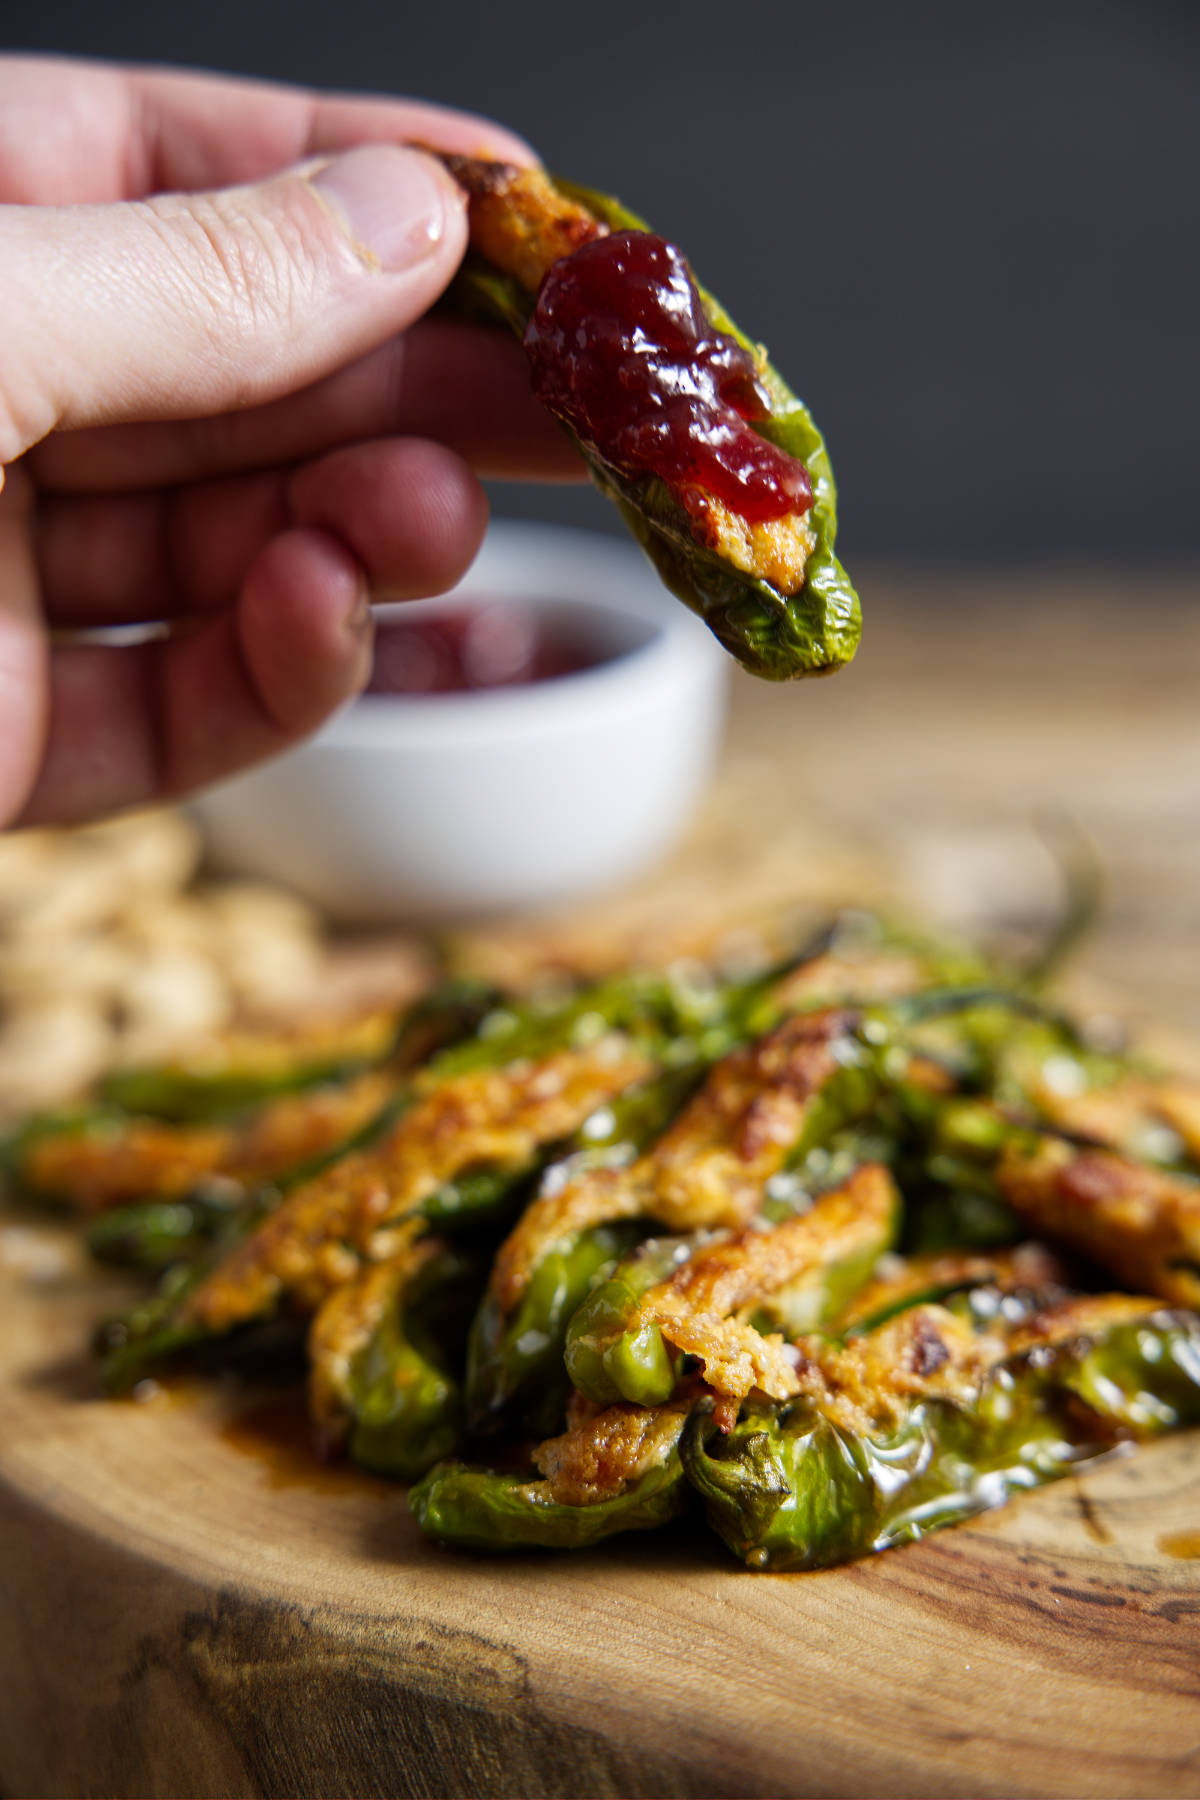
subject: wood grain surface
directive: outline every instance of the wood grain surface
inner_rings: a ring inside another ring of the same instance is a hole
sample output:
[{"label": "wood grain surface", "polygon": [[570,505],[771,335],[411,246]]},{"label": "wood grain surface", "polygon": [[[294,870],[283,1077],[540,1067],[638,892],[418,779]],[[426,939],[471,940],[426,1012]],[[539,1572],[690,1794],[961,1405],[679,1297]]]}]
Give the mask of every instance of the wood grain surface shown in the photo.
[{"label": "wood grain surface", "polygon": [[[1136,1452],[915,1546],[817,1576],[748,1575],[690,1526],[567,1557],[454,1558],[420,1542],[397,1489],[349,1471],[319,1472],[299,1445],[281,1398],[217,1384],[163,1393],[145,1405],[99,1401],[87,1346],[89,1326],[121,1298],[56,1229],[10,1211],[0,1222],[0,1790],[13,1794],[327,1795],[1197,1795],[1200,1785],[1200,1438],[1194,1433]],[[1133,1008],[1200,1037],[1197,931],[1200,800],[1200,606],[1188,581],[1146,587],[1030,578],[943,584],[943,592],[864,582],[870,630],[860,670],[802,691],[736,687],[729,757],[707,818],[669,870],[613,909],[641,917],[784,889],[811,898],[892,892],[948,919],[1030,925],[1053,906],[1054,872],[1027,823],[1036,806],[1064,805],[1091,831],[1110,865],[1110,910],[1084,969],[1131,994]]]}]

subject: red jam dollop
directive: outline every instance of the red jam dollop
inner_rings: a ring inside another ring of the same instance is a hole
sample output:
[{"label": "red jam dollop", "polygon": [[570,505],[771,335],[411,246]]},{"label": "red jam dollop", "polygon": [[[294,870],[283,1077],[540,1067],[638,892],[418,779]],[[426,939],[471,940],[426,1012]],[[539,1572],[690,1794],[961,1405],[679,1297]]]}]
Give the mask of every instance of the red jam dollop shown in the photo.
[{"label": "red jam dollop", "polygon": [[653,233],[622,230],[598,239],[554,263],[543,278],[524,340],[537,396],[615,469],[630,476],[657,474],[695,517],[703,514],[706,494],[751,524],[805,511],[812,503],[811,483],[804,464],[758,435],[747,421],[768,419],[771,410],[749,351],[710,323],[684,257],[675,247]]},{"label": "red jam dollop", "polygon": [[388,619],[376,626],[373,669],[365,692],[379,695],[452,693],[530,684],[578,672],[607,659],[585,640],[519,606],[488,604],[458,609],[411,621]]}]

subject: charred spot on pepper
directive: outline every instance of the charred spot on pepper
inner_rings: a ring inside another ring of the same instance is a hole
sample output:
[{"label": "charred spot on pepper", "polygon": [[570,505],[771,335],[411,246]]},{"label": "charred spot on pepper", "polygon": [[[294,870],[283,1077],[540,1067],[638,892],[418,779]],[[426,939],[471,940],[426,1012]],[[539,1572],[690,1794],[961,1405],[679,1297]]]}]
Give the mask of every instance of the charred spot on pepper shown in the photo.
[{"label": "charred spot on pepper", "polygon": [[913,1373],[920,1376],[928,1376],[944,1365],[949,1359],[950,1351],[927,1314],[917,1314],[909,1346],[910,1360]]},{"label": "charred spot on pepper", "polygon": [[1063,1169],[1059,1182],[1064,1195],[1083,1205],[1098,1204],[1118,1197],[1129,1183],[1126,1172],[1108,1160],[1104,1154],[1092,1155],[1084,1152]]}]

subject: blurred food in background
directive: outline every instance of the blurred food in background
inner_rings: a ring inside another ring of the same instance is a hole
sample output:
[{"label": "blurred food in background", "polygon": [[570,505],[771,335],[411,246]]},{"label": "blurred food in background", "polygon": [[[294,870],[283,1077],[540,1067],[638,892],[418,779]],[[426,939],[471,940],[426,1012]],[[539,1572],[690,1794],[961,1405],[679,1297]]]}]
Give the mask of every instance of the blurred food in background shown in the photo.
[{"label": "blurred food in background", "polygon": [[184,1052],[198,1056],[232,1028],[276,1025],[300,1014],[346,1014],[373,1002],[404,1001],[420,991],[428,979],[429,955],[414,939],[392,938],[365,962],[344,949],[333,959],[322,919],[314,908],[281,888],[259,883],[198,880],[203,845],[197,826],[183,813],[157,809],[78,829],[19,832],[0,837],[0,1117],[70,1098],[109,1069],[162,1061]]}]

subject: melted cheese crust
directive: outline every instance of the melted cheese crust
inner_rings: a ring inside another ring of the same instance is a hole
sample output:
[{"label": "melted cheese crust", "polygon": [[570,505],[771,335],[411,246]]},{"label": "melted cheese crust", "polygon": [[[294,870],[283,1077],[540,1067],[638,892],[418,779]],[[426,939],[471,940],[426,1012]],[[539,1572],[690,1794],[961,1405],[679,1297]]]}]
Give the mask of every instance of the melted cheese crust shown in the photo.
[{"label": "melted cheese crust", "polygon": [[613,1032],[582,1049],[566,1050],[548,1058],[463,1074],[443,1081],[404,1113],[382,1144],[344,1158],[293,1193],[191,1293],[179,1311],[182,1322],[218,1332],[268,1311],[286,1294],[300,1311],[313,1312],[339,1284],[352,1278],[364,1261],[383,1261],[398,1245],[395,1229],[444,1183],[481,1164],[521,1165],[541,1147],[573,1132],[596,1108],[654,1070],[649,1054]]},{"label": "melted cheese crust", "polygon": [[507,1313],[517,1304],[539,1262],[552,1248],[582,1230],[601,1223],[645,1216],[673,1231],[742,1226],[760,1211],[765,1181],[777,1171],[800,1132],[811,1100],[838,1066],[832,1046],[850,1025],[852,1016],[839,1008],[789,1018],[762,1038],[724,1058],[711,1069],[701,1088],[657,1142],[628,1168],[586,1171],[559,1191],[534,1199],[496,1256],[490,1292]]},{"label": "melted cheese crust", "polygon": [[1084,1149],[1056,1138],[1043,1138],[1031,1153],[1010,1145],[997,1166],[997,1184],[1004,1198],[1040,1232],[1076,1247],[1114,1271],[1122,1282],[1181,1306],[1200,1307],[1200,1183],[1129,1160],[1111,1151]]},{"label": "melted cheese crust", "polygon": [[167,1200],[181,1197],[205,1178],[221,1177],[254,1188],[336,1146],[366,1124],[383,1108],[395,1087],[395,1079],[380,1071],[369,1071],[351,1081],[278,1097],[240,1125],[175,1125],[143,1118],[47,1137],[31,1145],[25,1161],[25,1177],[34,1190],[56,1196],[83,1212],[93,1213],[148,1197]]},{"label": "melted cheese crust", "polygon": [[550,265],[608,232],[608,228],[580,203],[565,197],[542,170],[476,161],[455,155],[444,155],[442,159],[468,196],[468,221],[471,244],[494,267],[517,280],[527,292],[535,294]]},{"label": "melted cheese crust", "polygon": [[807,563],[817,543],[807,512],[784,514],[777,518],[756,522],[747,521],[713,496],[695,488],[689,494],[689,527],[697,542],[746,575],[765,581],[785,595],[795,594],[803,587]]},{"label": "melted cheese crust", "polygon": [[401,1293],[418,1271],[444,1248],[443,1240],[432,1236],[420,1237],[423,1221],[415,1219],[408,1221],[394,1255],[385,1263],[369,1265],[330,1294],[315,1315],[308,1337],[309,1371],[309,1410],[323,1447],[331,1448],[339,1441],[349,1416],[348,1395],[352,1364],[370,1341]]},{"label": "melted cheese crust", "polygon": [[883,1240],[899,1199],[889,1173],[880,1165],[863,1165],[839,1188],[822,1195],[808,1212],[765,1231],[745,1230],[713,1247],[700,1250],[665,1281],[646,1291],[629,1331],[656,1324],[671,1347],[702,1360],[704,1384],[721,1398],[739,1400],[756,1390],[773,1399],[785,1399],[799,1391],[795,1367],[779,1333],[762,1334],[747,1322],[747,1315],[780,1290],[798,1285],[803,1278],[819,1279],[824,1269]]},{"label": "melted cheese crust", "polygon": [[651,1469],[665,1464],[679,1440],[690,1409],[690,1402],[650,1408],[622,1403],[602,1409],[591,1409],[576,1402],[566,1432],[539,1445],[534,1453],[535,1464],[545,1478],[544,1495],[555,1503],[580,1507],[616,1497]]},{"label": "melted cheese crust", "polygon": [[1121,1323],[1143,1318],[1154,1311],[1154,1300],[1127,1294],[1059,1297],[1055,1295],[1022,1311],[1011,1323],[998,1308],[992,1325],[983,1330],[936,1303],[915,1306],[874,1331],[848,1341],[843,1347],[815,1339],[799,1340],[798,1389],[837,1425],[851,1433],[868,1433],[896,1425],[913,1402],[936,1398],[970,1406],[1000,1365],[1032,1353],[1074,1345],[1085,1348],[1091,1339]]}]

